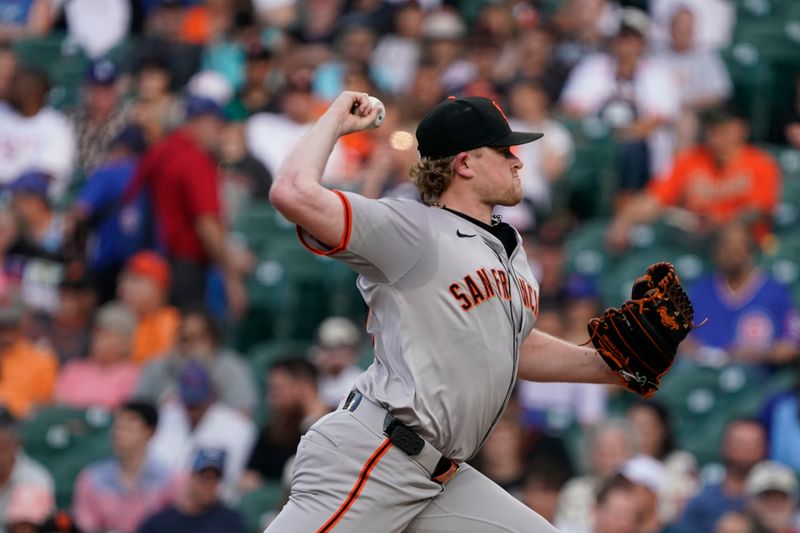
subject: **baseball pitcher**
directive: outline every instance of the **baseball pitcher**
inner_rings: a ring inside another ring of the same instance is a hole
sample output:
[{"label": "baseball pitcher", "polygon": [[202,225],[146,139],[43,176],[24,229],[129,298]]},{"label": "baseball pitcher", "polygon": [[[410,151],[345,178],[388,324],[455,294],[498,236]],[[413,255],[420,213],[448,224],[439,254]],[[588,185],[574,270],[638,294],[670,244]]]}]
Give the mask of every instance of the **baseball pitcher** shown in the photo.
[{"label": "baseball pitcher", "polygon": [[523,198],[519,174],[522,164],[510,147],[534,141],[542,134],[511,131],[504,113],[493,100],[477,97],[451,98],[434,107],[420,122],[416,133],[421,157],[410,172],[424,202],[392,199],[370,200],[356,194],[330,190],[318,184],[330,153],[339,136],[373,127],[383,109],[365,93],[343,92],[288,157],[269,195],[275,207],[297,226],[299,239],[311,252],[340,259],[359,274],[358,287],[370,310],[367,328],[375,342],[375,359],[337,410],[318,421],[301,440],[294,465],[290,499],[267,532],[555,532],[549,523],[464,462],[476,455],[505,409],[517,378],[536,381],[620,383],[647,397],[671,364],[678,344],[692,326],[691,308],[670,265],[661,264],[640,278],[633,298],[620,309],[612,309],[588,326],[594,347],[576,346],[535,330],[540,287],[531,272],[517,231],[492,217],[494,206],[516,204]]}]

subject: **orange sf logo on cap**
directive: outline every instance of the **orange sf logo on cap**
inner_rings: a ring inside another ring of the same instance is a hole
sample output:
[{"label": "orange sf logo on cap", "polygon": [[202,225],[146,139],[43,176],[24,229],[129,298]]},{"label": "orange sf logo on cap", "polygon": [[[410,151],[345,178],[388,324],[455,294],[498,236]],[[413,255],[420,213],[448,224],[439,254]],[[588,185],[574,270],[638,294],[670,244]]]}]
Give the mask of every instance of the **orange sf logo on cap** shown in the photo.
[{"label": "orange sf logo on cap", "polygon": [[501,108],[496,102],[495,100],[491,100],[492,104],[500,113],[508,124],[509,120],[504,112]]}]

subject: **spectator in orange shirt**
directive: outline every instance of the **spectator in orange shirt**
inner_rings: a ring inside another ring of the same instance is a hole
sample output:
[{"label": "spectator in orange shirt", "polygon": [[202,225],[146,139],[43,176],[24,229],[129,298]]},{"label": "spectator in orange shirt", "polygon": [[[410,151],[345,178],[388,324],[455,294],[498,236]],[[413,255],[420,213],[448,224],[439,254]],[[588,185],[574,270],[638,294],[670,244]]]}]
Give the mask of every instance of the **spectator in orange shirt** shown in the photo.
[{"label": "spectator in orange shirt", "polygon": [[607,242],[612,249],[621,250],[627,246],[630,230],[636,224],[653,222],[662,215],[673,215],[671,219],[689,234],[704,236],[732,221],[737,220],[753,224],[757,237],[763,237],[768,229],[772,213],[778,203],[781,177],[779,167],[770,155],[747,143],[748,127],[746,121],[725,105],[705,111],[702,116],[705,132],[704,143],[677,155],[670,171],[650,185],[615,216],[607,235]]},{"label": "spectator in orange shirt", "polygon": [[171,280],[170,268],[165,259],[151,251],[141,251],[130,258],[120,278],[118,293],[120,300],[137,314],[138,323],[133,340],[132,361],[139,364],[161,356],[174,344],[180,322],[180,315],[177,309],[166,304]]},{"label": "spectator in orange shirt", "polygon": [[9,291],[0,295],[0,404],[5,405],[15,417],[22,418],[28,415],[33,407],[38,404],[50,402],[58,367],[57,359],[51,352],[37,347],[24,336],[22,324],[23,320],[23,307],[21,301]]}]

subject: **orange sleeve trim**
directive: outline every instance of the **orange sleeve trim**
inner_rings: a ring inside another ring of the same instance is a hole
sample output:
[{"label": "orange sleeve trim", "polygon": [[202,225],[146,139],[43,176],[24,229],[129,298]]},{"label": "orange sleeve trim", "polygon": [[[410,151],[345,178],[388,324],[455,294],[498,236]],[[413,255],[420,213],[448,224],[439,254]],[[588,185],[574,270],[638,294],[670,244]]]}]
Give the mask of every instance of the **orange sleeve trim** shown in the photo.
[{"label": "orange sleeve trim", "polygon": [[349,245],[352,231],[352,209],[349,200],[343,192],[337,190],[333,191],[337,195],[343,204],[344,218],[344,226],[341,239],[338,245],[328,250],[322,250],[314,247],[309,244],[304,237],[303,230],[300,226],[296,226],[296,230],[299,241],[305,248],[316,255],[325,256],[329,256],[346,251]]},{"label": "orange sleeve trim", "polygon": [[335,525],[339,522],[354,503],[359,496],[371,473],[371,472],[380,460],[388,451],[392,444],[389,438],[386,438],[365,463],[357,479],[348,496],[344,502],[339,508],[316,533],[325,533],[331,531]]}]

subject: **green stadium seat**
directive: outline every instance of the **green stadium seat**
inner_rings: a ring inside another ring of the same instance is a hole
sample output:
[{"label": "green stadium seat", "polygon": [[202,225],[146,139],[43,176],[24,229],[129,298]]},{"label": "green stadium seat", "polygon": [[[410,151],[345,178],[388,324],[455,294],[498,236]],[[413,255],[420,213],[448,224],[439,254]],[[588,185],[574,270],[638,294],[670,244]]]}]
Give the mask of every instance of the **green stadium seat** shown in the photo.
[{"label": "green stadium seat", "polygon": [[604,246],[604,240],[608,225],[608,220],[601,218],[593,218],[579,225],[568,237],[564,247],[567,257],[567,270],[571,273],[576,273],[587,276],[595,276],[599,274],[610,260]]},{"label": "green stadium seat", "polygon": [[769,395],[790,385],[792,381],[791,372],[776,372],[770,374],[760,369],[743,366],[730,365],[723,368],[709,368],[679,361],[664,379],[656,398],[668,407],[673,414],[679,445],[696,456],[702,466],[719,460],[719,443],[724,427],[729,420],[735,417],[756,415],[761,406]]},{"label": "green stadium seat", "polygon": [[279,482],[269,482],[261,487],[244,495],[238,505],[238,510],[243,519],[246,531],[250,533],[260,533],[264,530],[267,523],[279,510],[281,505],[285,499],[284,489]]},{"label": "green stadium seat", "polygon": [[67,508],[71,503],[74,484],[79,471],[90,463],[109,456],[111,452],[109,436],[112,417],[109,411],[101,408],[77,409],[62,407],[47,407],[39,410],[30,418],[23,422],[21,429],[26,451],[29,455],[46,466],[54,478],[56,486],[56,498],[59,508]]}]

